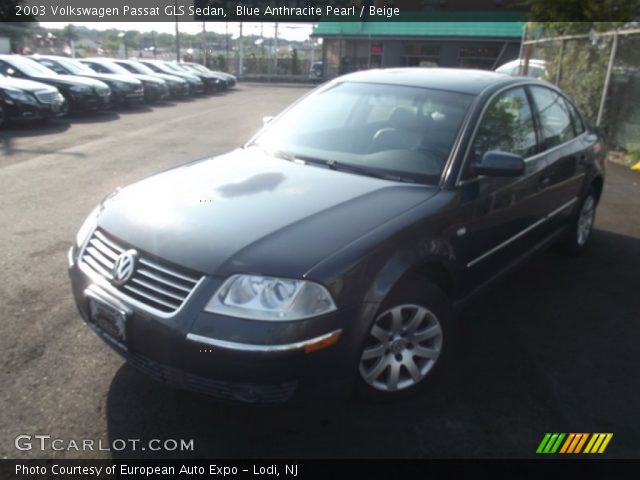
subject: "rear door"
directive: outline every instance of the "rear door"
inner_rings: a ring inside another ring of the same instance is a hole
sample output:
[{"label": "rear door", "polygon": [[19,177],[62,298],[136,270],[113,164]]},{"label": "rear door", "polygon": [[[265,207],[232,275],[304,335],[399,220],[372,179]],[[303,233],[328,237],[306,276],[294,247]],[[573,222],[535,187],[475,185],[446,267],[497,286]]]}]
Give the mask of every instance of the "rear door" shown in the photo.
[{"label": "rear door", "polygon": [[577,202],[584,180],[587,162],[587,156],[590,150],[584,125],[574,108],[561,94],[550,88],[542,86],[529,87],[540,131],[541,152],[545,155],[547,164],[544,172],[543,181],[546,185],[547,221],[543,229],[548,234],[571,214]]}]

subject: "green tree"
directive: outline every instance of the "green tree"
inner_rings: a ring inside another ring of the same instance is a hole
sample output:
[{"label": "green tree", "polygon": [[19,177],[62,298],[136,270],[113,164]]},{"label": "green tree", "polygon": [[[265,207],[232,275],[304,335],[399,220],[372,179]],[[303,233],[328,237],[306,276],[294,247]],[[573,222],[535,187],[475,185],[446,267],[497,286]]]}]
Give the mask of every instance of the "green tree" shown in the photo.
[{"label": "green tree", "polygon": [[553,25],[548,26],[556,34],[587,33],[594,27],[598,30],[609,28],[611,23],[615,23],[619,25],[636,20],[640,15],[640,0],[525,0],[524,4],[530,8],[530,20],[537,22],[548,22]]},{"label": "green tree", "polygon": [[227,70],[227,65],[226,58],[224,55],[220,54],[216,57],[216,67],[218,70],[225,71]]},{"label": "green tree", "polygon": [[301,72],[300,60],[299,58],[298,51],[295,47],[292,51],[291,62],[291,70],[292,75],[299,75]]}]

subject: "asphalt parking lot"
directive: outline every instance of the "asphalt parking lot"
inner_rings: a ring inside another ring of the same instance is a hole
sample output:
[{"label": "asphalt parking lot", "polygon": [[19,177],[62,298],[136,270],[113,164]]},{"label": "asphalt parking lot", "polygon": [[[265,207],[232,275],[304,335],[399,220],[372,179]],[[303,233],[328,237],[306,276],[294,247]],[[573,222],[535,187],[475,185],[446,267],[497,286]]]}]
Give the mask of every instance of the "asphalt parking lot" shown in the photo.
[{"label": "asphalt parking lot", "polygon": [[[353,401],[337,406],[258,408],[222,405],[196,395],[165,388],[126,364],[82,324],[71,297],[66,270],[66,253],[82,220],[98,201],[116,187],[156,172],[241,145],[260,127],[262,116],[274,114],[308,90],[304,88],[240,84],[233,92],[173,105],[147,107],[53,121],[39,127],[17,126],[1,131],[0,168],[0,405],[0,456],[5,458],[48,457],[205,457],[210,458],[281,457],[532,457],[545,432],[610,432],[614,435],[604,456],[640,458],[640,418],[637,405],[640,394],[640,364],[638,358],[640,331],[640,174],[611,164],[591,244],[583,258],[568,258],[553,250],[538,257],[460,314],[463,327],[460,364],[438,388],[398,404],[369,404]],[[109,451],[18,451],[13,440],[20,434],[43,435],[70,440],[93,439],[107,444],[115,439],[194,439],[194,452]]]}]

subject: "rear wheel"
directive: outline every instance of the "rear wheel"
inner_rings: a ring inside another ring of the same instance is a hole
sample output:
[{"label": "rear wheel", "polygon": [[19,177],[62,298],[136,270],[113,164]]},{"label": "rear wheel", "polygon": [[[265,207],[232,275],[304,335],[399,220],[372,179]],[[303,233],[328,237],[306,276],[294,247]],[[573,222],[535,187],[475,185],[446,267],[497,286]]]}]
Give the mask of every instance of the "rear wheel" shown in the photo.
[{"label": "rear wheel", "polygon": [[362,349],[359,366],[358,390],[365,398],[377,400],[392,400],[411,394],[430,384],[447,362],[453,343],[453,318],[448,298],[438,287],[421,279],[414,279],[412,282],[405,281],[394,290],[380,308],[369,330]]},{"label": "rear wheel", "polygon": [[592,188],[583,199],[579,209],[572,223],[571,230],[564,243],[565,250],[569,253],[573,254],[577,254],[583,251],[591,235],[595,219],[595,215],[597,203],[597,198],[595,193]]}]

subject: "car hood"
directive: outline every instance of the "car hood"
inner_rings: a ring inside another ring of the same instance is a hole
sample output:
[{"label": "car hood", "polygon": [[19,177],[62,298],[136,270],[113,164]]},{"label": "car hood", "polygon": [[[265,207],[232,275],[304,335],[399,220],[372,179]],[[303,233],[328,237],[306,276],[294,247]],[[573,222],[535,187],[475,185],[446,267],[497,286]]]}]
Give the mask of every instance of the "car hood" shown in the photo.
[{"label": "car hood", "polygon": [[62,85],[71,86],[82,85],[94,88],[104,88],[108,86],[105,83],[91,78],[69,75],[60,75],[53,76],[33,77],[35,79],[44,83],[56,85]]},{"label": "car hood", "polygon": [[132,73],[130,78],[134,78],[143,82],[147,82],[156,84],[160,84],[160,85],[165,83],[165,81],[155,76],[143,74],[134,74]]},{"label": "car hood", "polygon": [[157,78],[168,81],[173,82],[186,83],[186,80],[182,78],[175,75],[173,75],[162,73],[154,73],[151,77]]},{"label": "car hood", "polygon": [[57,91],[55,87],[42,83],[29,80],[20,79],[8,77],[2,77],[0,80],[0,87],[9,88],[27,91],[31,92],[40,91]]},{"label": "car hood", "polygon": [[138,80],[128,75],[115,74],[105,73],[94,73],[96,74],[88,73],[83,73],[78,75],[83,78],[92,79],[106,82],[113,81],[117,81],[135,85],[139,84]]},{"label": "car hood", "polygon": [[225,276],[235,272],[249,272],[300,278],[315,264],[405,211],[431,197],[437,190],[427,186],[395,182],[296,163],[268,156],[257,148],[248,148],[181,167],[159,174],[125,188],[107,202],[99,218],[99,227],[125,244],[176,264],[210,275]]},{"label": "car hood", "polygon": [[177,76],[183,79],[185,79],[191,81],[196,81],[200,82],[201,81],[199,77],[197,75],[193,75],[189,73],[184,72],[171,72],[173,73],[166,72],[167,74]]}]

